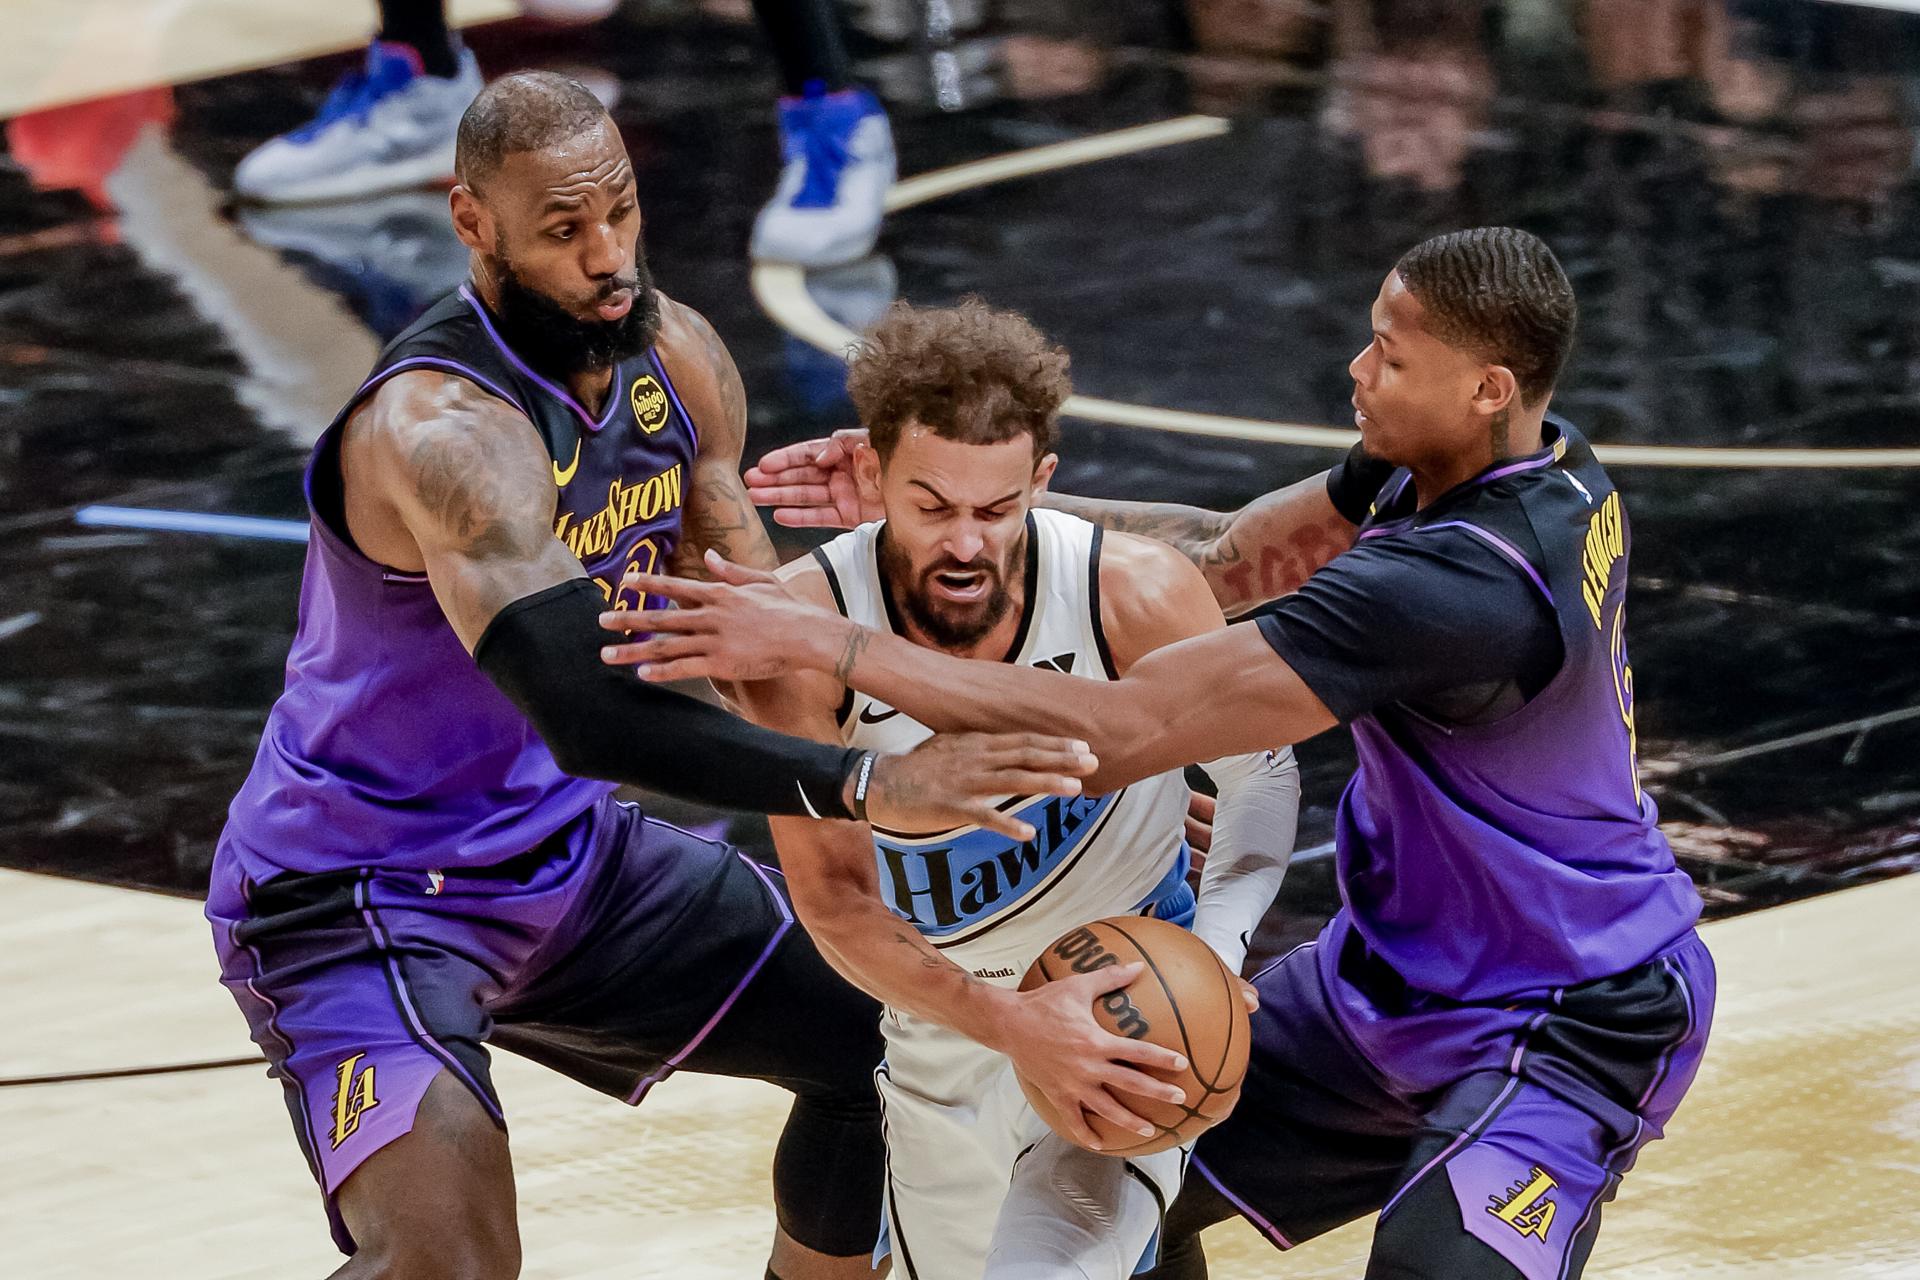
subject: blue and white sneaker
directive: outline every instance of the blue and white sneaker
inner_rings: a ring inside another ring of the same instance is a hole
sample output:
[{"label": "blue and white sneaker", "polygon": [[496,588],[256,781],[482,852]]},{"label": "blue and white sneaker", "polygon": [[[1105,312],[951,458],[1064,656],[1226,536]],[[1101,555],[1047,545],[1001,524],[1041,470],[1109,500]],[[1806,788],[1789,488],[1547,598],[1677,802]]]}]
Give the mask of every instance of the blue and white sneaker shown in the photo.
[{"label": "blue and white sneaker", "polygon": [[233,179],[239,196],[268,204],[354,198],[452,180],[458,122],[484,84],[473,54],[461,48],[457,75],[451,79],[426,75],[417,52],[405,44],[376,41],[369,47],[364,67],[342,78],[309,124],[264,143],[241,161]]},{"label": "blue and white sneaker", "polygon": [[784,166],[777,192],[756,218],[750,249],[756,259],[790,262],[804,266],[827,266],[852,262],[870,253],[878,237],[886,193],[896,178],[896,159],[889,121],[877,98],[862,88],[830,94],[810,90],[804,97],[781,99],[779,115]]}]

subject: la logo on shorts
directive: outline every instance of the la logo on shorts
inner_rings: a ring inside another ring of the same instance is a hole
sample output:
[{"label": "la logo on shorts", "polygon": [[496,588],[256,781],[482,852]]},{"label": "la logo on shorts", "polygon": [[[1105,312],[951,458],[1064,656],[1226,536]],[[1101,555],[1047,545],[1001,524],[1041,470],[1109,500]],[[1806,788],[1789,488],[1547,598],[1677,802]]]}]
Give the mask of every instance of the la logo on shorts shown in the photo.
[{"label": "la logo on shorts", "polygon": [[331,1131],[332,1148],[337,1149],[356,1132],[364,1114],[379,1105],[375,1092],[375,1068],[372,1064],[355,1071],[366,1054],[356,1053],[336,1066],[336,1087],[332,1102],[333,1125]]},{"label": "la logo on shorts", "polygon": [[1538,1165],[1531,1167],[1526,1177],[1518,1180],[1507,1189],[1504,1198],[1497,1194],[1489,1197],[1487,1212],[1514,1228],[1521,1236],[1535,1236],[1544,1241],[1556,1215],[1556,1203],[1546,1194],[1558,1185],[1556,1180]]}]

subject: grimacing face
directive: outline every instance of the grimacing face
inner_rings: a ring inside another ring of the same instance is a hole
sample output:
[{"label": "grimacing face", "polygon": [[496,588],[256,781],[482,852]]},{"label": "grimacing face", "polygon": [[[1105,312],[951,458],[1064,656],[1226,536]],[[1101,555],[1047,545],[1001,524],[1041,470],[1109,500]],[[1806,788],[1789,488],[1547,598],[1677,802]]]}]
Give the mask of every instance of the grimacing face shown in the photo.
[{"label": "grimacing face", "polygon": [[881,546],[881,570],[897,603],[911,622],[942,648],[964,649],[978,642],[1004,619],[1012,605],[1011,585],[1019,575],[1026,518],[1037,493],[1044,490],[1058,462],[1054,454],[1033,460],[1033,438],[1025,433],[995,444],[969,444],[943,439],[924,427],[908,424],[884,465],[873,448],[862,449],[857,461],[861,482],[880,493],[887,523]]},{"label": "grimacing face", "polygon": [[1387,276],[1371,308],[1371,342],[1350,362],[1356,427],[1368,452],[1383,461],[1419,470],[1485,440],[1492,413],[1515,400],[1513,376],[1504,366],[1487,363],[1433,335],[1424,325],[1424,307],[1394,271]]}]

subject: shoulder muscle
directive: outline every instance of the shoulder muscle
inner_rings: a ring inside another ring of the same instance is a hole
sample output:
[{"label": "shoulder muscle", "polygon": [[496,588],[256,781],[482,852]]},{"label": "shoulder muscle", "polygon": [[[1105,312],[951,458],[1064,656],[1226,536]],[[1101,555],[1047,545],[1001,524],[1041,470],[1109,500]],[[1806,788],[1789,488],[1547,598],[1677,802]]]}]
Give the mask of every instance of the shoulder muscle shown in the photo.
[{"label": "shoulder muscle", "polygon": [[1118,669],[1123,674],[1145,654],[1181,640],[1225,627],[1222,610],[1205,577],[1187,556],[1162,541],[1111,531],[1104,536],[1099,569],[1101,623]]}]

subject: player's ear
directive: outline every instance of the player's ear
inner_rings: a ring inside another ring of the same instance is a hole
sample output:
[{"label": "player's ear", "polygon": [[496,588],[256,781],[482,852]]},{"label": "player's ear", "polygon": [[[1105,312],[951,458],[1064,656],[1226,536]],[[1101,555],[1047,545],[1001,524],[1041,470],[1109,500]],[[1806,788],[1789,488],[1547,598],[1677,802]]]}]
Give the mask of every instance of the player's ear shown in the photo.
[{"label": "player's ear", "polygon": [[861,441],[855,444],[852,461],[854,478],[863,498],[877,501],[880,493],[881,462],[879,452],[869,443]]},{"label": "player's ear", "polygon": [[450,190],[449,199],[451,219],[458,238],[469,249],[485,253],[490,251],[495,242],[490,216],[472,190],[463,184],[457,184]]},{"label": "player's ear", "polygon": [[1508,366],[1494,364],[1483,366],[1481,380],[1476,390],[1472,407],[1478,413],[1489,416],[1506,409],[1518,407],[1517,379]]},{"label": "player's ear", "polygon": [[1046,490],[1059,462],[1058,455],[1050,452],[1041,458],[1035,468],[1033,488],[1036,494]]}]

